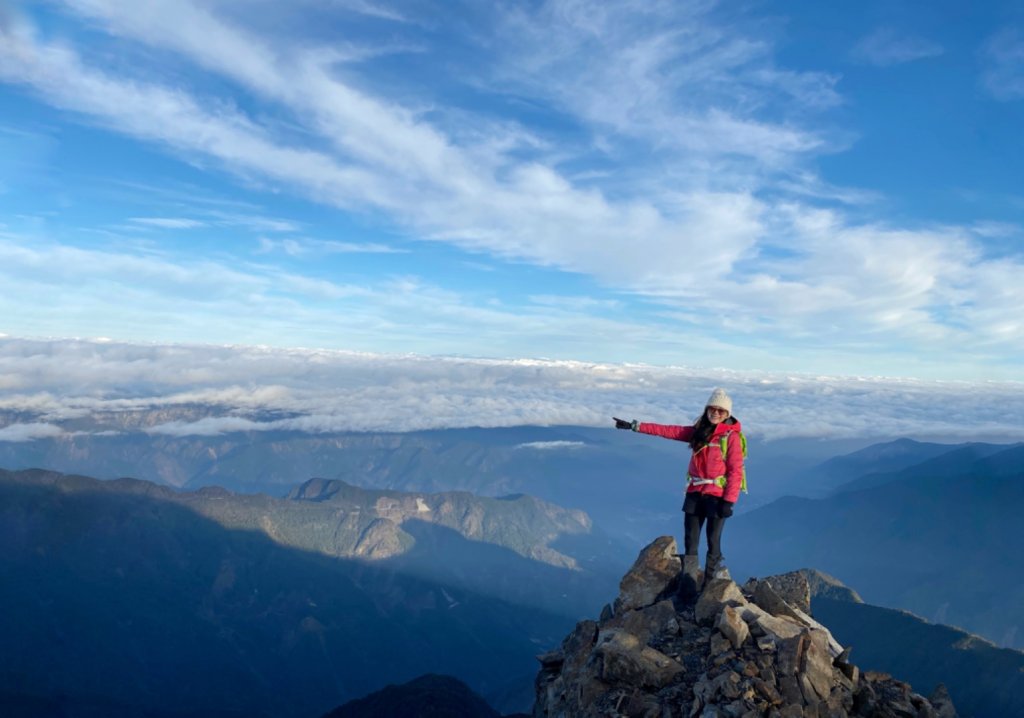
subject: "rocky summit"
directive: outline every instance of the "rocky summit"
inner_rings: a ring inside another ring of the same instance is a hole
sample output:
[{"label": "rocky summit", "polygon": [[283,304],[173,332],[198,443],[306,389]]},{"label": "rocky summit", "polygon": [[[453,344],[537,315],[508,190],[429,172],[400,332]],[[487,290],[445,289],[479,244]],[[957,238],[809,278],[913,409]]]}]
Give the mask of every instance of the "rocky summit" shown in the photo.
[{"label": "rocky summit", "polygon": [[662,536],[646,547],[621,582],[619,596],[603,610],[599,621],[581,620],[557,650],[538,656],[542,666],[537,678],[533,717],[622,716],[657,718],[954,718],[958,714],[942,684],[927,698],[913,691],[908,684],[886,674],[860,671],[849,659],[851,650],[840,645],[827,628],[811,616],[811,593],[806,570],[747,582],[741,588],[722,569],[708,581],[695,601],[683,602],[676,596],[681,565],[674,538]]}]

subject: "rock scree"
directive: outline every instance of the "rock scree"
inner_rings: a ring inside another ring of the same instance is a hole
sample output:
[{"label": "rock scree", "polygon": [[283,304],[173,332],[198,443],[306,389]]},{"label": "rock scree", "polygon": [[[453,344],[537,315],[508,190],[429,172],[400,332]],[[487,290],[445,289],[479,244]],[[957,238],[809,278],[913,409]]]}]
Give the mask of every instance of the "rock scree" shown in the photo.
[{"label": "rock scree", "polygon": [[913,691],[910,685],[884,673],[862,672],[849,661],[851,650],[840,645],[826,627],[812,618],[807,570],[749,581],[741,587],[721,570],[705,586],[695,602],[677,597],[680,563],[674,538],[665,536],[646,546],[620,583],[620,595],[602,611],[599,621],[581,620],[558,648],[537,657],[541,664],[535,685],[534,718],[559,718],[619,716],[657,718],[955,718],[958,714],[941,683],[928,698]]}]

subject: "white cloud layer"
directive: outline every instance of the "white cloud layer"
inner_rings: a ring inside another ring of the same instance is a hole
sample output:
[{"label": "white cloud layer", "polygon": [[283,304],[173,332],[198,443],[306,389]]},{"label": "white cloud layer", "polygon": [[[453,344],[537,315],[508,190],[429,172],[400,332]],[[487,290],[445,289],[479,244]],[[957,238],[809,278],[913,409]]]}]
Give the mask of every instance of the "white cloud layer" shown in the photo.
[{"label": "white cloud layer", "polygon": [[288,430],[318,433],[338,431],[403,431],[473,426],[560,425],[611,426],[612,415],[674,424],[693,421],[713,387],[726,386],[734,399],[735,412],[752,436],[768,439],[795,437],[863,437],[884,439],[905,436],[954,442],[969,440],[1024,440],[1024,384],[1011,382],[950,382],[868,377],[844,377],[559,361],[510,361],[247,347],[119,344],[114,342],[48,341],[1,338],[0,343],[0,416],[8,425],[0,433],[6,441],[25,440],[74,431],[134,430],[173,436],[206,435],[237,431]]}]

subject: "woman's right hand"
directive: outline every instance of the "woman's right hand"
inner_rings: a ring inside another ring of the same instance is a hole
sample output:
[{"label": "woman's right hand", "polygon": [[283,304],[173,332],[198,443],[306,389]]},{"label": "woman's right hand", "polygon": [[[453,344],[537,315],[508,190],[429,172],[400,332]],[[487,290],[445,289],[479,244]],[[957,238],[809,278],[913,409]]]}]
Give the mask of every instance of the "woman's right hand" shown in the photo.
[{"label": "woman's right hand", "polygon": [[637,422],[636,420],[628,421],[613,417],[615,424],[616,429],[636,431]]}]

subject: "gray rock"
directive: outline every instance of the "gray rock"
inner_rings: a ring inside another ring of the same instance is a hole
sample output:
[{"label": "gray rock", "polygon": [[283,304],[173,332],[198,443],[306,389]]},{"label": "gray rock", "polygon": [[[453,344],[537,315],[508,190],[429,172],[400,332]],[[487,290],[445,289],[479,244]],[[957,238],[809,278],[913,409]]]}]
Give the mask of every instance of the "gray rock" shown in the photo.
[{"label": "gray rock", "polygon": [[804,702],[803,694],[796,676],[779,676],[779,690],[784,703],[788,706],[793,705],[798,706],[803,706]]},{"label": "gray rock", "polygon": [[759,606],[775,616],[788,616],[799,620],[798,615],[792,606],[783,598],[779,594],[773,587],[769,579],[764,579],[756,582],[753,593],[753,599]]},{"label": "gray rock", "polygon": [[[744,610],[743,617],[749,623],[754,623],[753,615],[763,616],[766,614],[776,619],[780,618],[804,627],[823,631],[827,634],[831,654],[838,657],[844,649],[826,628],[802,610],[785,602],[768,583],[768,578],[758,581],[753,579],[744,585],[746,590],[753,593],[755,603],[751,604]],[[784,636],[793,634],[793,629],[774,622],[769,618],[762,627],[766,632]]]},{"label": "gray rock", "polygon": [[739,649],[749,636],[750,634],[749,628],[734,607],[726,605],[722,610],[716,622],[715,626],[732,644],[734,648]]},{"label": "gray rock", "polygon": [[[542,655],[536,685],[535,718],[630,716],[655,718],[847,718],[851,716],[885,718],[956,718],[956,712],[943,689],[927,700],[884,673],[860,673],[824,627],[817,623],[799,604],[803,583],[799,577],[790,578],[791,587],[780,589],[775,576],[759,589],[757,581],[746,584],[749,601],[730,579],[713,579],[695,605],[681,604],[668,592],[675,589],[674,542],[665,536],[646,548],[623,582],[621,595],[611,616],[605,611],[602,623],[582,621],[558,649]],[[775,615],[764,607],[769,606],[786,615]]]},{"label": "gray rock", "polygon": [[716,619],[726,605],[737,606],[746,606],[747,602],[739,588],[733,581],[726,579],[717,579],[710,582],[705,588],[697,602],[694,611],[697,622],[703,625],[711,625]]},{"label": "gray rock", "polygon": [[929,698],[930,702],[935,709],[938,718],[957,718],[957,713],[945,685],[940,683],[935,689]]},{"label": "gray rock", "polygon": [[803,633],[778,641],[778,654],[776,662],[776,669],[780,675],[791,676],[797,674],[800,668],[801,661],[808,637]]},{"label": "gray rock", "polygon": [[810,583],[805,571],[795,571],[787,573],[775,575],[761,579],[757,583],[767,583],[782,600],[806,613],[811,614],[811,594]]},{"label": "gray rock", "polygon": [[636,609],[651,605],[661,596],[665,594],[680,572],[681,564],[676,554],[677,550],[675,539],[669,536],[662,536],[643,549],[631,568],[621,580],[619,596],[615,600],[614,613],[618,614],[631,609]]},{"label": "gray rock", "polygon": [[669,685],[676,676],[684,670],[680,663],[658,651],[642,644],[636,636],[620,630],[613,630],[602,635],[594,654],[600,658],[599,678],[604,682],[613,685],[638,686],[656,690]]},{"label": "gray rock", "polygon": [[829,647],[828,638],[825,632],[817,630],[809,630],[805,648],[802,653],[800,664],[801,684],[809,703],[813,701],[806,695],[808,687],[812,690],[819,701],[828,701],[834,683],[832,658]]},{"label": "gray rock", "polygon": [[729,639],[720,633],[716,632],[711,637],[709,643],[709,655],[713,658],[717,657],[723,654],[728,653],[730,657],[735,654],[732,653],[733,645]]},{"label": "gray rock", "polygon": [[782,696],[776,688],[774,683],[770,683],[758,677],[753,680],[753,684],[757,693],[774,706],[780,705],[783,701]]},{"label": "gray rock", "polygon": [[855,665],[847,663],[838,664],[838,667],[842,673],[852,684],[854,687],[858,683],[860,675],[859,668]]},{"label": "gray rock", "polygon": [[793,637],[801,634],[806,628],[802,625],[792,620],[773,616],[769,614],[765,614],[756,617],[752,623],[762,630],[765,635],[770,635],[779,640]]},{"label": "gray rock", "polygon": [[638,637],[642,643],[648,643],[652,637],[659,635],[671,635],[678,632],[679,626],[674,606],[670,600],[663,600],[649,606],[635,610],[630,610],[618,615],[603,624],[605,628],[620,628]]},{"label": "gray rock", "polygon": [[844,649],[832,635],[828,629],[810,616],[799,610],[800,609],[792,608],[796,615],[796,620],[805,626],[813,630],[821,632],[825,634],[829,648],[830,653],[834,658],[842,655]]}]

